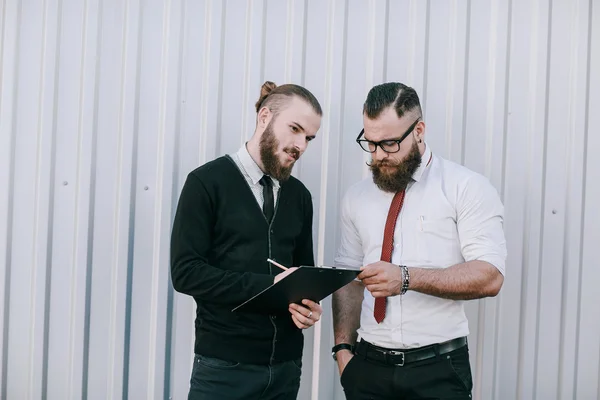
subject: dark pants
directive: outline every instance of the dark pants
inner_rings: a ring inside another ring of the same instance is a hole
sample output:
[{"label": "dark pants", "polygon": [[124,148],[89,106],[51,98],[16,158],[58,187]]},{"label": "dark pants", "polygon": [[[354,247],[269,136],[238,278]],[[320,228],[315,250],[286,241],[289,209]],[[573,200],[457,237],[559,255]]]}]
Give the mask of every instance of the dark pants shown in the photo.
[{"label": "dark pants", "polygon": [[261,365],[243,364],[207,357],[200,355],[195,355],[190,384],[190,390],[188,400],[265,400],[295,400],[299,391],[301,372],[301,360],[295,360],[273,365]]},{"label": "dark pants", "polygon": [[341,381],[347,400],[366,400],[371,399],[388,400],[467,400],[471,399],[472,379],[469,358],[468,348],[465,344],[462,348],[429,359],[406,364],[402,366],[395,366],[367,359],[360,355],[355,355],[347,365],[342,374]]}]

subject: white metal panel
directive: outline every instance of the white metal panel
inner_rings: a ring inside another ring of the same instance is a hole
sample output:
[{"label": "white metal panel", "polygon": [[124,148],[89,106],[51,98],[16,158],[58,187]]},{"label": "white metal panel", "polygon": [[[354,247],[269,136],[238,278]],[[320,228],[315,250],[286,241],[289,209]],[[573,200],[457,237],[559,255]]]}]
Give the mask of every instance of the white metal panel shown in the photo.
[{"label": "white metal panel", "polygon": [[[526,0],[522,1],[312,0],[157,0],[11,1],[0,2],[0,258],[2,262],[0,306],[0,399],[49,398],[186,398],[192,361],[194,304],[190,298],[173,292],[169,279],[169,234],[179,193],[187,173],[198,165],[236,149],[251,136],[255,122],[254,104],[263,81],[302,83],[318,97],[324,110],[322,129],[294,171],[313,194],[315,247],[317,262],[332,262],[338,241],[338,203],[349,186],[367,174],[366,155],[353,142],[362,126],[361,107],[370,86],[395,79],[415,87],[421,96],[427,124],[428,142],[436,153],[487,175],[503,197],[508,250],[506,282],[499,298],[468,302],[471,357],[477,399],[594,399],[599,397],[600,318],[595,247],[600,239],[600,165],[597,159],[600,95],[600,6],[593,0]],[[300,399],[343,399],[337,369],[328,352],[333,343],[329,298],[321,324],[307,332]]]}]

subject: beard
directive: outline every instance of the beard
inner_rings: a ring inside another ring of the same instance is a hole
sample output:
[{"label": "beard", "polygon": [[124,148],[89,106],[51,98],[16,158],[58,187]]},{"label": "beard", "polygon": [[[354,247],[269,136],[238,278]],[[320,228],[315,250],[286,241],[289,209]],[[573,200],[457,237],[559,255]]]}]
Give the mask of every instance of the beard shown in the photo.
[{"label": "beard", "polygon": [[[291,174],[295,161],[288,166],[283,165],[276,153],[279,146],[279,141],[275,136],[272,127],[273,119],[265,129],[260,139],[259,146],[261,161],[265,170],[265,173],[282,182],[288,180]],[[298,150],[294,148],[284,148],[283,151],[289,154],[297,160],[299,158],[300,154]]]},{"label": "beard", "polygon": [[[420,166],[422,159],[417,143],[413,140],[413,144],[409,153],[403,160],[398,162],[387,159],[376,161],[373,160],[369,166],[373,177],[373,181],[382,191],[394,193],[404,190],[412,179],[412,175]],[[383,168],[385,165],[386,169]]]}]

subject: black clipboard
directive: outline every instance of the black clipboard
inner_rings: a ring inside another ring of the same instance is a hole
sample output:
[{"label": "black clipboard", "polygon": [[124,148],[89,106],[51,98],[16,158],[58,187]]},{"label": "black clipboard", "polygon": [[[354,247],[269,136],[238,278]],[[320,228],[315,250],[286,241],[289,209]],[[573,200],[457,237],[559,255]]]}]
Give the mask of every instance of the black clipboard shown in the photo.
[{"label": "black clipboard", "polygon": [[240,311],[246,312],[275,313],[287,312],[290,303],[301,304],[302,299],[307,299],[318,302],[325,298],[337,290],[354,280],[361,271],[356,269],[326,266],[300,266],[297,270],[241,304],[232,309],[232,313]]}]

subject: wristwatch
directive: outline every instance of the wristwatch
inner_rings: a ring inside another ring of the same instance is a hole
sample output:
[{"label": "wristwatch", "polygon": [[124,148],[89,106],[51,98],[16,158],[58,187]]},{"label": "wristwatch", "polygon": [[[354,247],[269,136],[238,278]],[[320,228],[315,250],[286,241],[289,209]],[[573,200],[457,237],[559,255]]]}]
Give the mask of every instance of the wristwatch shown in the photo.
[{"label": "wristwatch", "polygon": [[341,343],[332,347],[332,359],[333,357],[334,361],[337,361],[337,358],[336,353],[340,350],[346,349],[351,351],[352,353],[354,350],[354,346],[350,344],[346,343]]}]

